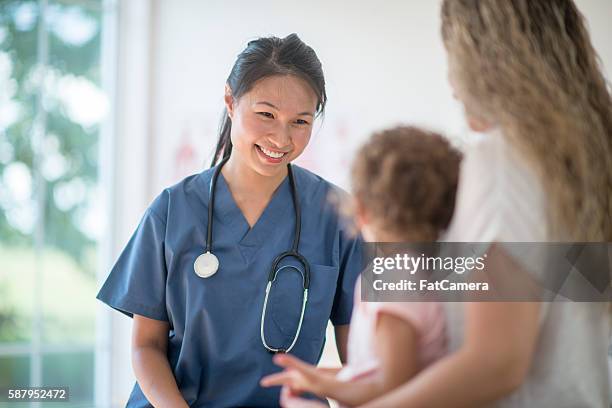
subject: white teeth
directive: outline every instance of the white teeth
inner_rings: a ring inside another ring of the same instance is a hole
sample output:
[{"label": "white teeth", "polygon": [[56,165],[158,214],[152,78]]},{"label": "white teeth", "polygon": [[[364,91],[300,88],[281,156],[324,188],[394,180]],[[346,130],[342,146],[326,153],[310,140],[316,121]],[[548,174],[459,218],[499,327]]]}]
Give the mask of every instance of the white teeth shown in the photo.
[{"label": "white teeth", "polygon": [[279,153],[268,150],[267,149],[263,147],[258,145],[263,153],[272,158],[273,158],[277,159],[282,157],[286,154],[284,153]]}]

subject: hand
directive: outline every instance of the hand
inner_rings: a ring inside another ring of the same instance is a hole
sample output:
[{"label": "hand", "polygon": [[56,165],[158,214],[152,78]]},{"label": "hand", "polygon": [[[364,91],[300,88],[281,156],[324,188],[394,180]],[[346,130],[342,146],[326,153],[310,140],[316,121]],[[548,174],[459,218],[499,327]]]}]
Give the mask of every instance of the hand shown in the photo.
[{"label": "hand", "polygon": [[277,354],[272,360],[278,365],[286,369],[279,373],[269,375],[261,379],[260,384],[264,387],[269,387],[282,385],[290,390],[294,394],[298,395],[304,392],[309,392],[319,395],[323,395],[322,384],[322,377],[327,375],[319,370],[315,366],[305,363],[297,358],[287,354]]},{"label": "hand", "polygon": [[283,386],[280,396],[280,403],[281,407],[286,408],[328,408],[326,405],[318,401],[308,400],[300,397],[291,392],[290,388]]}]

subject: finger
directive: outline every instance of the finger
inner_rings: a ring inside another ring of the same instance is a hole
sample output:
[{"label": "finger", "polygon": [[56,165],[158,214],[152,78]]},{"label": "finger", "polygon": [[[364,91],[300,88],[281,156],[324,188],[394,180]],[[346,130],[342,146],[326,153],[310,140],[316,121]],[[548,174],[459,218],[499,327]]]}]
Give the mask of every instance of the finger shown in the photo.
[{"label": "finger", "polygon": [[290,387],[285,385],[281,389],[280,397],[279,401],[280,405],[284,408],[286,408],[290,407],[293,399],[299,395],[295,392],[297,391],[291,389]]},{"label": "finger", "polygon": [[302,389],[294,387],[294,386],[287,384],[288,385],[283,385],[281,389],[281,400],[284,396],[284,398],[296,398],[301,396],[306,391]]},{"label": "finger", "polygon": [[281,389],[281,393],[280,394],[281,399],[284,398],[295,396],[295,395],[291,389],[291,388],[287,386],[283,386]]},{"label": "finger", "polygon": [[305,373],[313,373],[316,371],[316,367],[304,362],[297,358],[289,354],[276,354],[273,359],[274,363],[282,367],[287,368],[293,368]]},{"label": "finger", "polygon": [[288,400],[290,397],[289,392],[290,394],[288,387],[282,387],[279,400],[279,405],[283,408],[288,408]]},{"label": "finger", "polygon": [[260,385],[263,387],[270,387],[288,384],[292,382],[294,378],[291,372],[287,371],[281,371],[283,372],[273,374],[263,377],[260,381]]},{"label": "finger", "polygon": [[284,408],[325,408],[327,406],[317,401],[308,400],[300,397],[290,396],[281,396],[280,404]]},{"label": "finger", "polygon": [[284,408],[296,408],[296,405],[300,405],[300,398],[295,394],[287,387],[283,387],[279,401],[280,405]]}]

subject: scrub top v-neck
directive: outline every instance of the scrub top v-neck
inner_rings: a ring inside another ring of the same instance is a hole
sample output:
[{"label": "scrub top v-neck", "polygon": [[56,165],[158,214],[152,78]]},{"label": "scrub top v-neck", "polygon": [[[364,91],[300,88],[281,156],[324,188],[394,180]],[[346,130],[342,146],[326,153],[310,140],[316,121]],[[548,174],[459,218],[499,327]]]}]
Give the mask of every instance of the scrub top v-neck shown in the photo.
[{"label": "scrub top v-neck", "polygon": [[[294,236],[295,216],[288,177],[283,180],[255,224],[251,228],[236,203],[223,176],[219,176],[215,196],[213,239],[213,250],[220,262],[219,271],[205,280],[194,273],[193,262],[205,249],[210,180],[214,169],[208,169],[165,190],[151,204],[99,293],[97,298],[131,317],[135,314],[170,323],[168,358],[179,388],[187,403],[194,407],[278,406],[279,388],[267,389],[258,386],[261,377],[280,370],[272,362],[272,354],[265,349],[260,339],[260,321],[268,274],[274,257],[290,248]],[[321,356],[328,319],[335,325],[348,324],[351,316],[354,283],[362,268],[361,240],[347,231],[330,197],[343,194],[337,187],[308,171],[293,165],[302,217],[302,229],[299,250],[311,265],[311,283],[302,329],[292,354],[315,365]],[[302,301],[302,276],[286,267],[273,284],[265,320],[265,337],[271,345],[282,347],[290,343],[297,327]],[[152,407],[136,383],[127,407]]]}]

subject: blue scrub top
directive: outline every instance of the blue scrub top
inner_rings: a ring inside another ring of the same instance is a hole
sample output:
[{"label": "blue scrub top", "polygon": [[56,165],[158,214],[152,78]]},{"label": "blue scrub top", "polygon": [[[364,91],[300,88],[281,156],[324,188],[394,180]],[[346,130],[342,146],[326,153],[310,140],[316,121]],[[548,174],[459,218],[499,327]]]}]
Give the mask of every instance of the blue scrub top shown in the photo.
[{"label": "blue scrub top", "polygon": [[[163,191],[150,206],[97,296],[102,301],[131,317],[135,314],[170,323],[168,358],[180,391],[188,404],[195,407],[278,406],[280,388],[260,388],[259,381],[263,376],[280,371],[260,340],[260,320],[268,276],[273,259],[279,254],[290,249],[294,238],[295,216],[288,176],[280,185],[255,225],[251,229],[236,203],[221,173],[218,179],[215,195],[213,234],[213,253],[220,259],[219,271],[205,280],[194,273],[193,262],[205,249],[210,185],[213,169],[208,169]],[[302,215],[299,251],[310,263],[311,281],[302,329],[292,354],[312,364],[317,364],[323,348],[327,323],[330,319],[335,326],[349,324],[352,309],[354,284],[362,268],[362,241],[349,233],[333,202],[333,197],[344,194],[341,190],[313,173],[294,165],[293,169]],[[299,320],[302,298],[302,276],[291,267],[280,271],[272,287],[265,319],[266,341],[273,347],[289,347]],[[136,383],[127,404],[128,407],[152,407]]]}]

